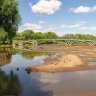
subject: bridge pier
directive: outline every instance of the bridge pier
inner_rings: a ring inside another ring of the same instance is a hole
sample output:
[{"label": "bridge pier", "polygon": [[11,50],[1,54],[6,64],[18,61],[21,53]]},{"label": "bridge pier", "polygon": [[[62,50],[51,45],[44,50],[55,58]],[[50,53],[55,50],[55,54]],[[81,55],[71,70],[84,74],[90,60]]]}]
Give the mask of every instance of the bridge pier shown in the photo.
[{"label": "bridge pier", "polygon": [[64,41],[64,44],[67,45],[72,45],[73,43],[73,41]]}]

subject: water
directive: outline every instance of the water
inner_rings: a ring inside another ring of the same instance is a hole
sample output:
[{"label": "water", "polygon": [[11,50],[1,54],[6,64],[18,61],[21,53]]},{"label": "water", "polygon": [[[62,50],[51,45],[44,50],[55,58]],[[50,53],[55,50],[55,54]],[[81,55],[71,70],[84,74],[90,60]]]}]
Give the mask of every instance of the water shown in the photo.
[{"label": "water", "polygon": [[96,62],[88,62],[88,65],[91,66],[96,65]]},{"label": "water", "polygon": [[[0,70],[0,96],[4,95],[8,95],[25,96],[58,96],[62,95],[62,96],[66,95],[75,94],[92,93],[96,92],[96,70],[87,71],[83,71],[67,72],[53,73],[55,74],[48,73],[42,72],[44,73],[39,73],[31,72],[30,74],[25,71],[26,68],[30,66],[39,65],[45,64],[44,63],[44,59],[49,56],[52,55],[56,56],[55,54],[43,53],[26,52],[22,52],[18,51],[14,52],[15,51],[10,50],[11,54],[13,54],[10,58],[8,64],[1,65]],[[19,68],[18,70],[16,69]]]}]

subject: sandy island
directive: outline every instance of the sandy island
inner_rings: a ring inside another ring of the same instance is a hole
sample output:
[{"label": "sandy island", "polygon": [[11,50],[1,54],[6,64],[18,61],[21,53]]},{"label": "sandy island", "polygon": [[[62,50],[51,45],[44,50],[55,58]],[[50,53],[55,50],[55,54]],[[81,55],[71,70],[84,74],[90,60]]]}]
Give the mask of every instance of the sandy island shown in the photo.
[{"label": "sandy island", "polygon": [[86,62],[88,61],[85,59],[79,57],[81,56],[70,54],[65,54],[61,55],[58,55],[58,58],[54,57],[56,58],[53,59],[49,57],[44,60],[45,62],[45,64],[43,65],[32,66],[28,68],[26,68],[26,71],[37,72],[47,72],[52,73],[61,72],[72,71],[87,70],[91,70],[96,69],[96,65],[92,66],[89,66]]},{"label": "sandy island", "polygon": [[[60,53],[66,53],[64,54],[60,54],[57,56],[58,58],[55,57],[55,58],[52,59],[51,56],[47,58],[43,61],[45,61],[45,64],[43,65],[32,66],[25,69],[26,71],[31,72],[47,72],[52,73],[61,72],[76,71],[88,70],[92,70],[96,69],[96,64],[92,66],[90,66],[89,67],[88,62],[96,62],[96,49],[95,51],[96,47],[96,46],[65,46],[53,45],[49,46],[48,44],[47,48],[45,45],[44,49],[41,50],[42,49],[38,50],[41,52],[43,50],[43,51],[48,50],[49,52],[49,48],[51,50],[58,50],[59,52]],[[88,58],[92,58],[93,59],[88,59]],[[56,53],[58,53],[57,51]]]}]

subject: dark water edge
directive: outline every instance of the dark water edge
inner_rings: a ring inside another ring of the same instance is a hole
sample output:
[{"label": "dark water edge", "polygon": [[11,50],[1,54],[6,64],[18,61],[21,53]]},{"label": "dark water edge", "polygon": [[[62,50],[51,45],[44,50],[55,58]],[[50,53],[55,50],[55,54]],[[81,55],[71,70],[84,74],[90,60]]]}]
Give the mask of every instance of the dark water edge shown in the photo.
[{"label": "dark water edge", "polygon": [[[77,94],[90,93],[94,93],[96,90],[96,70],[94,70],[88,71],[90,70],[84,71],[66,72],[54,73],[55,74],[47,73],[34,73],[36,72],[27,73],[25,70],[27,67],[36,65],[40,65],[44,64],[44,61],[43,61],[46,57],[51,56],[52,58],[56,57],[56,55],[51,53],[52,54],[43,52],[36,53],[32,52],[24,52],[12,49],[8,48],[10,49],[5,49],[4,51],[0,53],[1,57],[5,54],[6,58],[5,59],[3,58],[2,60],[3,62],[0,61],[0,96],[7,95],[24,96],[52,96],[56,95],[58,96],[63,95]],[[8,63],[7,61],[8,59]]]}]

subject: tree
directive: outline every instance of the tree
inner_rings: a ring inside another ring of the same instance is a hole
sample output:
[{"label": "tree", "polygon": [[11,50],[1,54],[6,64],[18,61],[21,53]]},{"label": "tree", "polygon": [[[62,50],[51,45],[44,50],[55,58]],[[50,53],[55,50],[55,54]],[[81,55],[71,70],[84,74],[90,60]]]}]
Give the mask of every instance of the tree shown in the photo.
[{"label": "tree", "polygon": [[40,32],[36,32],[35,37],[37,39],[42,39],[46,38],[45,34],[44,34]]},{"label": "tree", "polygon": [[21,33],[21,38],[24,40],[31,39],[35,39],[35,34],[33,30],[26,30]]},{"label": "tree", "polygon": [[44,34],[46,35],[45,36],[50,39],[59,37],[53,32],[48,32]]},{"label": "tree", "polygon": [[0,42],[2,42],[2,44],[5,40],[7,36],[7,34],[3,28],[0,28]]},{"label": "tree", "polygon": [[7,32],[9,41],[10,41],[10,44],[12,44],[13,37],[15,37],[16,33],[16,32],[18,29],[18,27],[21,21],[21,19],[18,9],[18,3],[19,5],[18,1],[14,0],[1,0],[0,3],[0,27],[3,27],[6,32]]},{"label": "tree", "polygon": [[20,33],[17,33],[15,37],[14,36],[14,40],[21,40],[21,36]]}]

